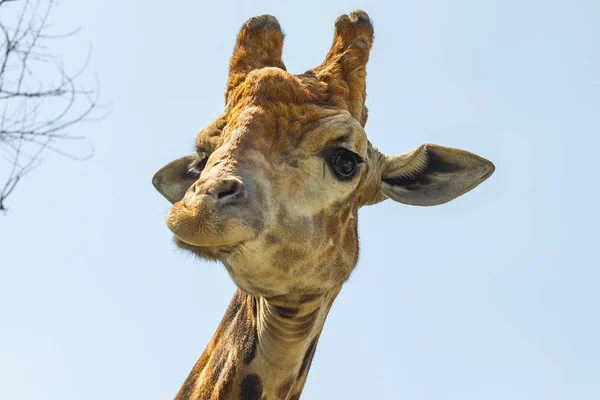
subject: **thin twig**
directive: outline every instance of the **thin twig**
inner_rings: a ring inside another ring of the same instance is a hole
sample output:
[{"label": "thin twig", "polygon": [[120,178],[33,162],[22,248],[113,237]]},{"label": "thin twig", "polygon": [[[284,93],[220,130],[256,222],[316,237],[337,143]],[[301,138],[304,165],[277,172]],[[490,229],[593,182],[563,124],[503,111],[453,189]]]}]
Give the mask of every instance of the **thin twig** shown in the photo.
[{"label": "thin twig", "polygon": [[[69,130],[81,122],[91,120],[93,112],[100,106],[98,84],[87,87],[79,83],[90,63],[91,46],[81,68],[74,73],[67,72],[61,59],[50,52],[52,40],[65,40],[78,33],[79,28],[60,35],[50,31],[53,26],[50,22],[51,12],[56,4],[56,0],[0,0],[0,103],[3,107],[0,117],[0,177],[5,183],[0,185],[0,211],[6,211],[5,202],[25,176],[40,165],[48,152],[78,160],[83,160],[93,156],[93,147],[87,155],[81,156],[64,149],[64,142],[85,139],[85,134],[72,134]],[[2,168],[3,163],[9,163],[10,169]]]}]

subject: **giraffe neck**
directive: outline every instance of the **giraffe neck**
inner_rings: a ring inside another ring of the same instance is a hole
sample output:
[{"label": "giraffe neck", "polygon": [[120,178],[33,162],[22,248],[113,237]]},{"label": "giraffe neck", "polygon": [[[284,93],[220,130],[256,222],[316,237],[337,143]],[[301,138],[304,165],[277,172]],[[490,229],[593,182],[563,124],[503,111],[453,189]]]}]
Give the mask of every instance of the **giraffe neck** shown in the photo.
[{"label": "giraffe neck", "polygon": [[298,400],[302,391],[326,317],[341,287],[339,286],[333,290],[324,294],[305,296],[294,298],[281,296],[268,298],[251,296],[238,289],[235,294],[220,324],[208,345],[176,396],[175,400],[202,399],[241,399],[250,400],[269,399]]}]

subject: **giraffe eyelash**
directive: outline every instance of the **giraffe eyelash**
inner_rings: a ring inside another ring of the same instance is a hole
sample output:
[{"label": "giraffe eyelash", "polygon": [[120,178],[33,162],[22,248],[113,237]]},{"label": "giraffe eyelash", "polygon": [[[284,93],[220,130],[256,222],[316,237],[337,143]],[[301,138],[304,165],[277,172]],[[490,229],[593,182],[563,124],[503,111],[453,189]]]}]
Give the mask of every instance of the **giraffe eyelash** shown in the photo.
[{"label": "giraffe eyelash", "polygon": [[198,154],[198,158],[193,161],[188,167],[187,172],[190,175],[200,175],[200,174],[205,167],[208,159],[208,154],[207,154],[203,152]]}]

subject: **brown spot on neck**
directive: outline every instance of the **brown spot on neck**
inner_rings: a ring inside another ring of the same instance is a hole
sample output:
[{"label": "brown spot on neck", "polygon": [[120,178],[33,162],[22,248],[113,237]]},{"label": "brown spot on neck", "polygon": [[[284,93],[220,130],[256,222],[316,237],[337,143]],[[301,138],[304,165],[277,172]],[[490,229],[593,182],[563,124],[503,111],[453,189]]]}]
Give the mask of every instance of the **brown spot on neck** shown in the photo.
[{"label": "brown spot on neck", "polygon": [[255,374],[251,374],[246,376],[242,379],[240,391],[240,400],[261,400],[263,392],[262,383],[261,378]]},{"label": "brown spot on neck", "polygon": [[315,337],[310,344],[303,358],[298,374],[298,378],[300,378],[305,374],[303,373],[307,372],[312,362],[316,349],[318,338],[319,337]]}]

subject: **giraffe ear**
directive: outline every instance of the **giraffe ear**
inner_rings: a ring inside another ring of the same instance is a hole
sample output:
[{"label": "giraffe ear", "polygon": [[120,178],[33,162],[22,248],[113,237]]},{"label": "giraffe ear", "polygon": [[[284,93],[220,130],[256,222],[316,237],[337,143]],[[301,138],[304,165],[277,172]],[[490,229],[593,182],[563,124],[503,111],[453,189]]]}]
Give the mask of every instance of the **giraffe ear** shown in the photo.
[{"label": "giraffe ear", "polygon": [[396,201],[410,205],[431,206],[445,203],[458,197],[474,188],[489,177],[494,171],[495,167],[491,162],[479,156],[464,150],[450,148],[432,144],[423,144],[411,152],[403,155],[392,157],[385,157],[382,164],[382,168],[380,188],[384,195]]},{"label": "giraffe ear", "polygon": [[152,183],[158,192],[173,204],[181,200],[191,185],[198,179],[198,174],[190,172],[190,168],[198,161],[199,157],[196,153],[192,153],[169,163],[156,172],[152,179]]}]

